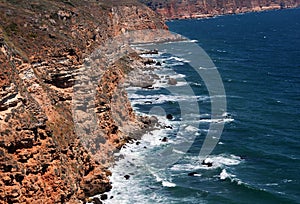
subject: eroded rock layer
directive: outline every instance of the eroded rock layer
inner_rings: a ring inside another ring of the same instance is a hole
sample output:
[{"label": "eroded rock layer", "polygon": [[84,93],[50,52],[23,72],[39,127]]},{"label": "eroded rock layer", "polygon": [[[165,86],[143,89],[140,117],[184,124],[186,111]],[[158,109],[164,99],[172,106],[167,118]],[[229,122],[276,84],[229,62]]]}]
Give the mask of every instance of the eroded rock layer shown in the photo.
[{"label": "eroded rock layer", "polygon": [[163,16],[167,19],[175,19],[196,18],[211,17],[211,16],[227,14],[234,14],[248,12],[253,12],[266,10],[288,8],[298,7],[300,4],[300,0],[163,0],[165,1],[157,0],[139,0]]},{"label": "eroded rock layer", "polygon": [[135,116],[125,93],[119,97],[119,101],[113,102],[111,97],[116,87],[128,71],[124,63],[119,62],[105,71],[105,75],[97,91],[99,97],[95,109],[101,127],[105,133],[106,139],[103,144],[106,148],[101,159],[95,159],[91,153],[83,146],[79,137],[75,132],[72,113],[73,97],[73,87],[83,65],[84,59],[98,46],[105,40],[130,30],[140,29],[167,28],[154,12],[140,4],[128,1],[122,3],[105,1],[72,1],[25,0],[21,1],[0,1],[0,18],[1,22],[0,31],[0,203],[76,203],[90,196],[110,190],[108,164],[106,154],[123,145],[129,136],[120,131],[114,122],[110,110],[110,106],[122,104],[128,112],[122,114],[138,127],[144,127],[146,119],[140,120]]}]

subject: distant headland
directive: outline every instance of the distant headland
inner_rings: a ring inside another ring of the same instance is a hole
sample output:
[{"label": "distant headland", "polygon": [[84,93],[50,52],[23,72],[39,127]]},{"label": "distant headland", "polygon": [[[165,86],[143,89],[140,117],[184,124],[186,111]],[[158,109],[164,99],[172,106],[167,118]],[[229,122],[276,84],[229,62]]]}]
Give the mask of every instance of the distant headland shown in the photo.
[{"label": "distant headland", "polygon": [[141,0],[139,1],[145,4],[152,9],[163,16],[167,20],[179,19],[198,18],[204,18],[227,14],[236,14],[250,12],[257,12],[261,11],[278,9],[293,8],[300,6],[300,0],[247,0],[243,1],[235,0],[227,0],[223,1],[211,0],[210,1],[204,0],[167,0],[163,1],[157,0]]}]

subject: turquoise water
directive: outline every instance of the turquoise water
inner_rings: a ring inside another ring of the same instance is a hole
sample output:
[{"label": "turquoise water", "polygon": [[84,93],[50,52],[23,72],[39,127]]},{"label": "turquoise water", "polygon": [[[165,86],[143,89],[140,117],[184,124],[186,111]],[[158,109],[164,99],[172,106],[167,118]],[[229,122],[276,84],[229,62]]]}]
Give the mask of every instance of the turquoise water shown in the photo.
[{"label": "turquoise water", "polygon": [[[216,66],[222,78],[226,93],[227,107],[226,114],[230,120],[225,121],[225,127],[220,141],[209,157],[212,162],[212,167],[208,167],[202,164],[198,157],[210,120],[210,99],[204,83],[184,59],[174,58],[165,52],[152,57],[158,61],[162,62],[165,68],[160,74],[171,69],[175,72],[179,82],[181,76],[194,91],[200,111],[197,117],[203,121],[199,124],[195,141],[190,149],[175,163],[162,170],[156,171],[146,166],[145,161],[151,157],[155,152],[171,143],[176,141],[176,130],[181,121],[180,108],[178,104],[179,100],[190,100],[188,97],[173,95],[164,85],[153,90],[129,90],[129,95],[137,112],[148,114],[161,112],[161,120],[165,114],[173,114],[174,120],[164,122],[174,128],[170,130],[158,130],[143,138],[140,144],[131,144],[121,151],[127,159],[120,160],[114,168],[112,178],[113,188],[109,195],[114,197],[106,203],[257,203],[300,203],[300,133],[300,56],[300,9],[291,9],[258,13],[250,13],[242,15],[222,16],[210,19],[190,20],[179,20],[168,22],[170,30],[193,40],[208,53]],[[165,135],[169,141],[165,143],[160,141]],[[153,111],[153,106],[160,107],[162,111]],[[125,174],[131,175],[128,180],[124,179]],[[178,87],[186,85],[178,83]],[[193,171],[193,176],[187,175]]]}]

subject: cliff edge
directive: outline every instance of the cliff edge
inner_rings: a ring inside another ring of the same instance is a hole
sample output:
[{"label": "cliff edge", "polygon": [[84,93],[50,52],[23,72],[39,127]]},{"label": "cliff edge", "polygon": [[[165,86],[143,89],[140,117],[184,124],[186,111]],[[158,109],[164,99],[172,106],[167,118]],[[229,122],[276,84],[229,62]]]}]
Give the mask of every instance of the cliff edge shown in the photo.
[{"label": "cliff edge", "polygon": [[[79,138],[75,133],[72,114],[73,92],[74,82],[82,67],[85,58],[98,46],[104,41],[125,31],[144,29],[166,28],[165,24],[157,14],[141,4],[133,1],[83,1],[79,0],[65,1],[35,0],[7,1],[0,1],[0,94],[0,203],[78,203],[93,195],[105,192],[111,188],[108,178],[110,173],[107,169],[110,163],[103,155],[103,160],[95,160],[91,153],[84,148]],[[119,148],[129,139],[129,135],[124,135],[113,122],[109,108],[112,102],[111,93],[122,78],[127,73],[125,62],[119,62],[107,72],[97,93],[103,97],[101,103],[97,103],[96,109],[99,110],[100,126],[104,130],[107,139],[104,145],[108,148]],[[142,129],[146,122],[135,116],[125,93],[122,103],[127,110],[126,117]]]}]

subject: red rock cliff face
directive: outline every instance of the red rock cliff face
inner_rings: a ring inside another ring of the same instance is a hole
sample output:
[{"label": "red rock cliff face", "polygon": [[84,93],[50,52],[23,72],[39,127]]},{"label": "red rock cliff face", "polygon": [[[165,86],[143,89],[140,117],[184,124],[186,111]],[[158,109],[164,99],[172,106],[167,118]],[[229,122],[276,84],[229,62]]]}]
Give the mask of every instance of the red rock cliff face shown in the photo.
[{"label": "red rock cliff face", "polygon": [[149,0],[139,0],[163,16],[167,19],[197,18],[214,16],[216,15],[229,14],[240,13],[265,10],[286,8],[297,7],[300,5],[300,0],[237,0],[164,0],[166,1],[156,0],[153,1]]},{"label": "red rock cliff face", "polygon": [[[72,104],[74,80],[82,67],[83,59],[87,56],[106,39],[128,30],[152,28],[167,28],[154,12],[139,4],[128,2],[121,4],[112,2],[72,1],[22,0],[24,1],[0,1],[0,151],[0,203],[75,203],[89,196],[109,190],[110,186],[108,178],[107,161],[104,154],[103,161],[94,159],[88,151],[84,148],[75,132],[71,108]],[[109,109],[111,105],[111,93],[116,85],[126,73],[124,64],[118,63],[108,70],[103,79],[106,89],[100,87],[98,91],[106,100],[95,108],[101,109],[99,126],[103,125],[107,138],[106,147],[118,148],[129,138],[118,130],[112,119]],[[127,110],[128,119],[140,126],[144,125],[136,119],[125,93],[122,103]],[[103,110],[102,106],[108,107]]]}]

